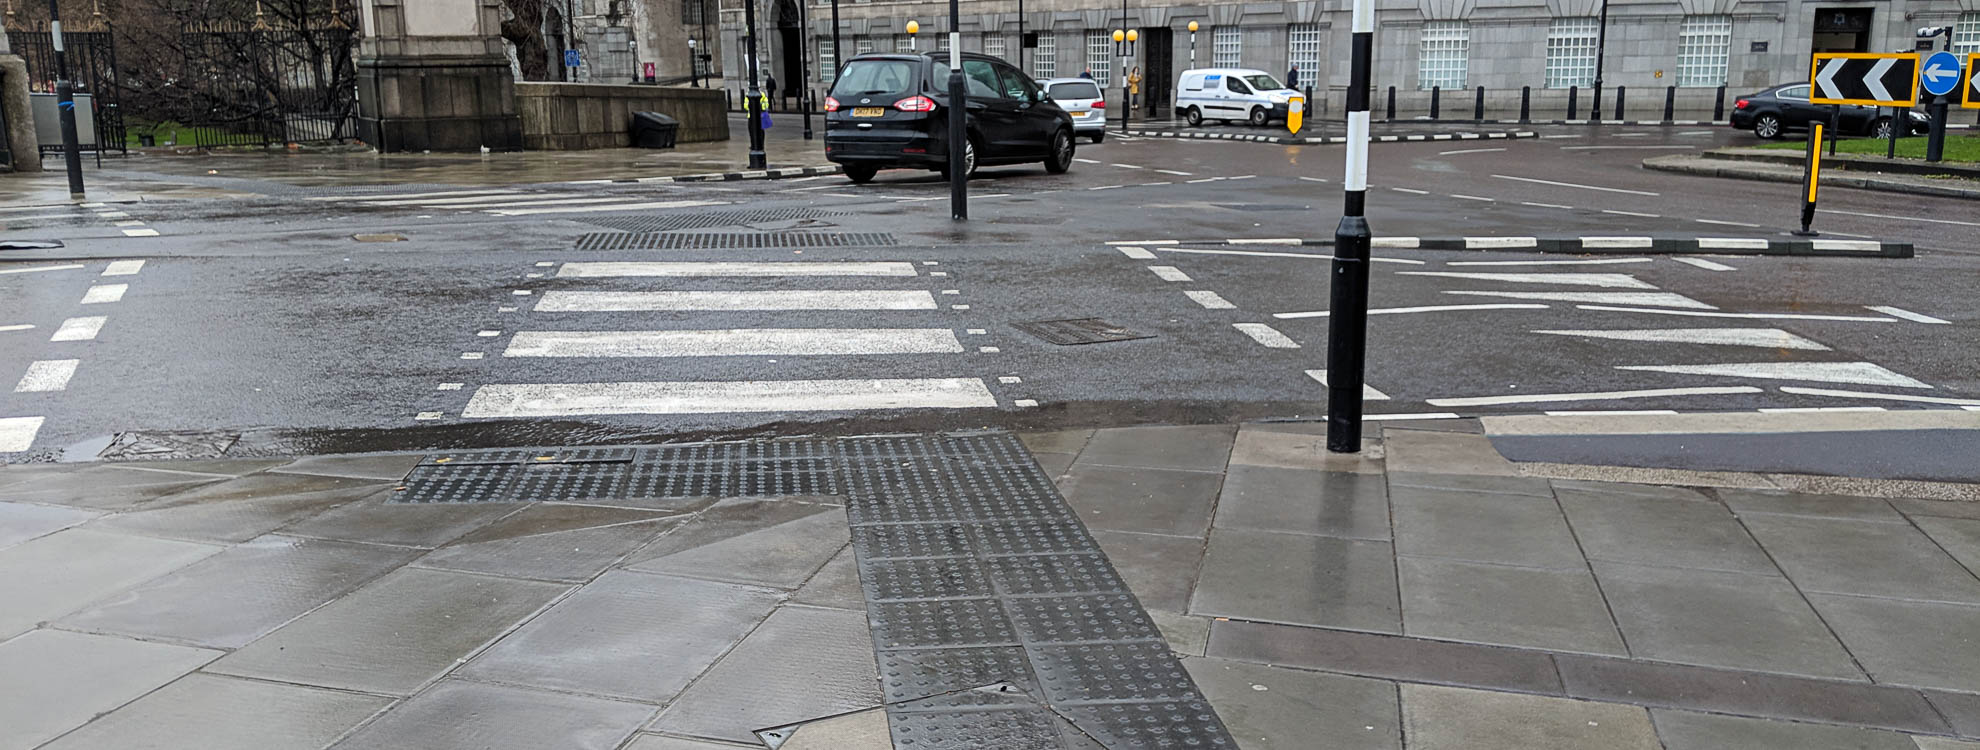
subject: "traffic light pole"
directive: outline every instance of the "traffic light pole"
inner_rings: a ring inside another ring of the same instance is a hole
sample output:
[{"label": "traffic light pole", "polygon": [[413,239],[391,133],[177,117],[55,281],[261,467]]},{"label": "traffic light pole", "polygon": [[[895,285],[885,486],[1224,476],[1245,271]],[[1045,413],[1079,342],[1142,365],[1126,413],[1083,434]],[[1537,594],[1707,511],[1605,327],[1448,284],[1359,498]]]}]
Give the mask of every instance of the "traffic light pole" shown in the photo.
[{"label": "traffic light pole", "polygon": [[962,66],[959,26],[959,0],[949,0],[949,68],[948,89],[949,93],[948,128],[950,192],[952,219],[965,221],[968,217],[967,200],[967,182],[970,176],[966,168],[964,154],[968,144],[965,121],[968,100]]},{"label": "traffic light pole", "polygon": [[1369,97],[1373,34],[1373,0],[1352,0],[1351,75],[1346,95],[1347,129],[1344,212],[1336,232],[1336,251],[1332,266],[1327,372],[1328,376],[1328,451],[1338,453],[1356,453],[1361,447],[1371,233],[1365,217],[1365,206],[1369,128]]},{"label": "traffic light pole", "polygon": [[57,76],[56,89],[59,112],[59,125],[64,148],[64,157],[72,200],[83,200],[85,196],[73,84],[69,77],[57,0],[50,0],[51,35]]}]

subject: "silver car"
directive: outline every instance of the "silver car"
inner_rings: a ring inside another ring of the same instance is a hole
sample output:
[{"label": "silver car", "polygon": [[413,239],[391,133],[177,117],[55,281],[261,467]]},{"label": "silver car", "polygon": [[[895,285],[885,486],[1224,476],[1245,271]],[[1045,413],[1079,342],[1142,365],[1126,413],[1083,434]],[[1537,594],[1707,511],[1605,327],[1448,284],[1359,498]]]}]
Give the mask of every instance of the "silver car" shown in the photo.
[{"label": "silver car", "polygon": [[1104,140],[1107,123],[1107,113],[1104,95],[1100,87],[1094,80],[1082,78],[1052,78],[1039,81],[1053,101],[1070,115],[1074,123],[1074,131],[1077,136],[1090,137],[1096,144]]}]

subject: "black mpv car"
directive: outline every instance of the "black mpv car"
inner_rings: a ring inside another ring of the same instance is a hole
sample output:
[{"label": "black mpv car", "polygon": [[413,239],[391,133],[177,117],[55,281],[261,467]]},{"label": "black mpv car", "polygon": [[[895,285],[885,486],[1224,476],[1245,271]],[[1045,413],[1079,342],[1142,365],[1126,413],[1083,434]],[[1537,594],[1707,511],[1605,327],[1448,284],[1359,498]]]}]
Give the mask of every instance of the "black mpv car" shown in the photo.
[{"label": "black mpv car", "polygon": [[[1805,81],[1774,86],[1757,93],[1737,97],[1728,123],[1733,128],[1753,131],[1758,137],[1768,139],[1778,138],[1790,130],[1808,131],[1812,122],[1829,123],[1833,106],[1810,103],[1810,84]],[[1839,124],[1843,133],[1887,139],[1891,134],[1892,120],[1885,109],[1871,107],[1847,105],[1840,108]],[[1929,119],[1922,111],[1911,110],[1908,117],[1909,129],[1899,135],[1920,134],[1929,130]]]},{"label": "black mpv car", "polygon": [[[841,165],[851,181],[864,184],[883,168],[922,168],[948,172],[948,53],[931,54],[865,54],[849,60],[840,70],[831,94],[825,99],[826,121],[824,141],[827,159]],[[1074,161],[1073,123],[1069,115],[1049,99],[1035,81],[1005,61],[983,54],[963,53],[962,64],[968,95],[966,125],[969,141],[964,152],[966,173],[973,174],[978,166],[1041,162],[1051,174],[1065,173]]]}]

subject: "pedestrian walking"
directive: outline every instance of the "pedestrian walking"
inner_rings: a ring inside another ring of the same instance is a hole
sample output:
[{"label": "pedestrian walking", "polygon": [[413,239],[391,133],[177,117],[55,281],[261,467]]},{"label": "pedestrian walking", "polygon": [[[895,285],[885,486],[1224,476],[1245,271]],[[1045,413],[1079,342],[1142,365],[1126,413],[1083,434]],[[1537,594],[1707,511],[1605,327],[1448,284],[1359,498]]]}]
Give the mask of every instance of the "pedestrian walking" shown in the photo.
[{"label": "pedestrian walking", "polygon": [[1129,86],[1129,98],[1128,107],[1131,109],[1135,106],[1140,94],[1140,85],[1143,79],[1139,66],[1134,66],[1127,79]]},{"label": "pedestrian walking", "polygon": [[1083,71],[1078,77],[1083,79],[1092,80],[1094,77],[1089,67]]},{"label": "pedestrian walking", "polygon": [[1297,90],[1299,86],[1299,77],[1300,71],[1296,64],[1290,67],[1287,78],[1286,85],[1287,89],[1293,89]]},{"label": "pedestrian walking", "polygon": [[[766,75],[766,84],[768,95],[768,100],[772,102],[782,101],[777,98],[777,82],[774,76],[770,76]],[[769,111],[769,106],[766,102],[765,111]]]}]

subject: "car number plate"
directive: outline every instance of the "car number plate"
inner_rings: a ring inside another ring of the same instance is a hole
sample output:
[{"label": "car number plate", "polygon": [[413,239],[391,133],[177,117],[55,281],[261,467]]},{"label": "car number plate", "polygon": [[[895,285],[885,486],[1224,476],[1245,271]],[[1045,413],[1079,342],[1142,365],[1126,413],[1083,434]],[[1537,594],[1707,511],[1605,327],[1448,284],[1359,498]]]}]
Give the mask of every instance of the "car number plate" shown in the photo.
[{"label": "car number plate", "polygon": [[1070,114],[1075,117],[1081,117],[1085,116],[1089,112],[1086,110],[1072,110]]},{"label": "car number plate", "polygon": [[853,117],[883,117],[885,114],[885,108],[879,107],[857,107],[852,110]]}]

